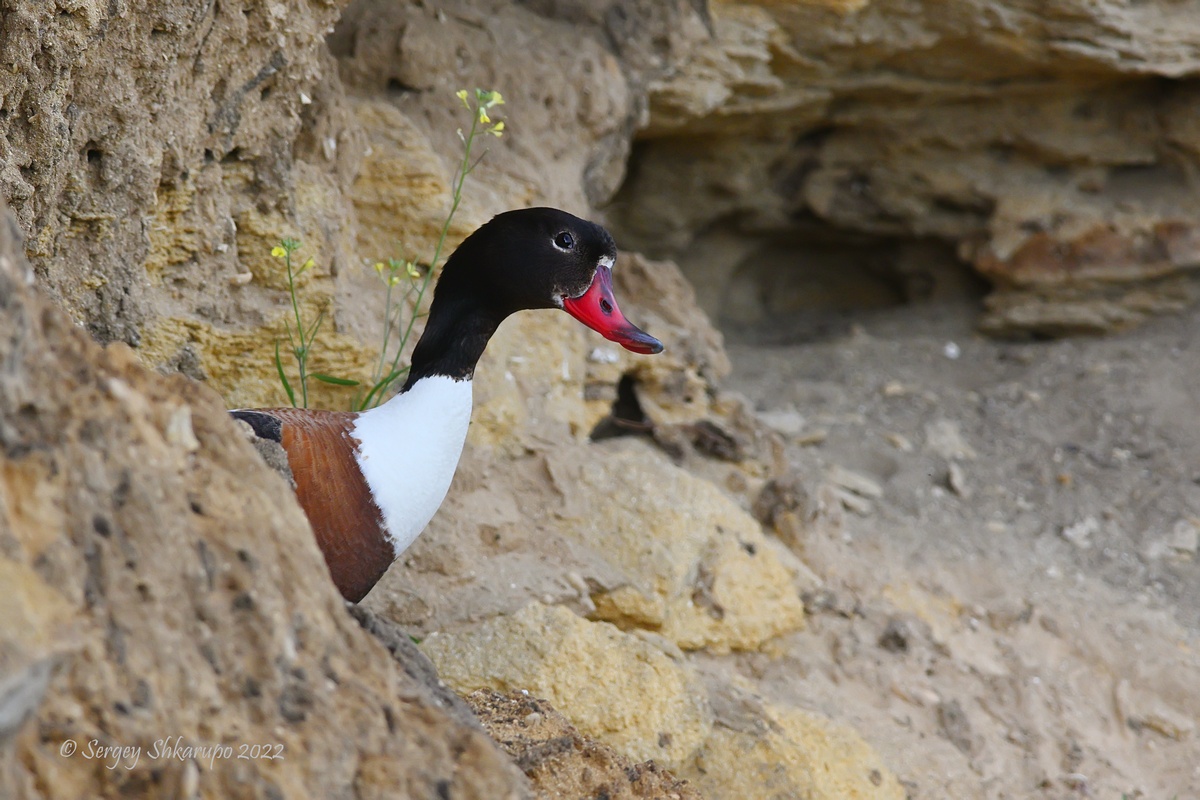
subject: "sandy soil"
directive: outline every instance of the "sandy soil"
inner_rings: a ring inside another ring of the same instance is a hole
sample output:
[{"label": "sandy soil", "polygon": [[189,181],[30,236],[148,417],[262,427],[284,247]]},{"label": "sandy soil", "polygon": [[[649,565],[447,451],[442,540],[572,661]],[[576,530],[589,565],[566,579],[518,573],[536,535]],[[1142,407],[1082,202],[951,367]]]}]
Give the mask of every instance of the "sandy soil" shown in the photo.
[{"label": "sandy soil", "polygon": [[916,798],[1200,798],[1200,655],[1200,575],[1196,534],[1200,517],[1200,311],[1111,338],[1021,343],[991,341],[971,331],[979,309],[966,303],[789,319],[728,332],[735,371],[727,385],[746,396],[789,441],[788,455],[810,492],[810,517],[795,545],[827,585],[806,600],[813,614],[810,630],[786,640],[775,653],[710,660],[753,677],[765,695],[849,720],[882,751]]}]

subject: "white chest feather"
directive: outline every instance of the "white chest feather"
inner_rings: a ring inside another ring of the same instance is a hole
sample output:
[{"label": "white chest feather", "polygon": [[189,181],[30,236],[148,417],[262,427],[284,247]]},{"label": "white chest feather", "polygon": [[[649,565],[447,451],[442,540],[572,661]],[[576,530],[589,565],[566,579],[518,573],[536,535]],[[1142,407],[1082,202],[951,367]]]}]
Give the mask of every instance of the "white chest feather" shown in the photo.
[{"label": "white chest feather", "polygon": [[431,376],[419,380],[408,391],[393,398],[389,402],[358,417],[353,433],[360,443],[358,459],[360,468],[381,512],[396,556],[404,551],[420,534],[444,500],[460,458],[472,410],[471,380],[456,380],[443,376]]}]

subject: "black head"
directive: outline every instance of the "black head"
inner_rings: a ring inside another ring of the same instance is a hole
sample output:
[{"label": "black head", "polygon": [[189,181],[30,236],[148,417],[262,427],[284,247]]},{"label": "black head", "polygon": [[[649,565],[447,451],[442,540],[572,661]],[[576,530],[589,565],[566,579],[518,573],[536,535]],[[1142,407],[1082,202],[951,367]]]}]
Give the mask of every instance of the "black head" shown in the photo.
[{"label": "black head", "polygon": [[451,293],[484,297],[488,305],[507,315],[520,310],[560,307],[555,298],[580,295],[590,286],[597,266],[603,259],[610,263],[616,257],[616,247],[610,235],[600,226],[553,208],[533,208],[500,213],[465,239],[446,263],[435,294]]},{"label": "black head", "polygon": [[611,290],[611,269],[618,252],[611,236],[603,227],[557,209],[543,207],[506,212],[496,216],[469,236],[447,261],[435,292],[435,305],[466,303],[482,307],[499,319],[524,309],[561,308],[601,334],[635,352],[658,353],[663,345],[628,322],[619,310]]},{"label": "black head", "polygon": [[617,252],[611,236],[602,227],[553,208],[535,208],[501,213],[469,236],[447,261],[437,285],[424,332],[413,353],[405,391],[426,376],[441,375],[459,379],[469,378],[491,335],[507,315],[526,309],[560,308],[608,338],[638,353],[660,353],[662,344],[627,321],[618,308],[611,288],[611,270]]}]

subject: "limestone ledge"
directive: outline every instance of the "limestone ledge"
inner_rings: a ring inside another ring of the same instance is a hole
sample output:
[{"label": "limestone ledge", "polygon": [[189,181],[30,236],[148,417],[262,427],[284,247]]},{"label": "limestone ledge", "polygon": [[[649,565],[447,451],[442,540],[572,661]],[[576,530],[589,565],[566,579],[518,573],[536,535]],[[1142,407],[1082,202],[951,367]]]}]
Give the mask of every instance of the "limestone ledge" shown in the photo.
[{"label": "limestone ledge", "polygon": [[715,652],[756,649],[771,638],[804,628],[804,608],[799,596],[805,588],[799,576],[808,574],[789,551],[764,537],[760,524],[710,483],[675,466],[648,445],[632,442],[581,463],[570,464],[550,458],[549,468],[557,485],[570,488],[558,523],[563,535],[595,549],[626,575],[630,583],[593,596],[597,616],[627,629],[649,628],[685,650],[706,649]]},{"label": "limestone ledge", "polygon": [[949,271],[973,269],[995,285],[983,318],[984,330],[1001,335],[1094,333],[1117,330],[1192,305],[1200,296],[1196,280],[1200,146],[1192,76],[1200,64],[1195,16],[1178,4],[1101,2],[1080,5],[1060,0],[1039,5],[973,0],[945,5],[902,0],[829,2],[715,2],[710,5],[714,37],[689,49],[679,68],[651,83],[649,120],[639,133],[637,168],[625,185],[612,216],[625,240],[654,255],[678,258],[703,288],[710,312],[749,322],[743,294],[770,295],[754,313],[755,320],[807,307],[778,307],[779,294],[812,297],[803,277],[830,242],[856,238],[871,244],[861,253],[852,245],[838,249],[841,270],[887,267],[906,280],[915,267],[931,281],[943,281],[924,258],[902,264],[905,247],[939,241]]},{"label": "limestone ledge", "polygon": [[590,622],[565,609],[533,603],[510,617],[496,618],[464,632],[432,634],[420,644],[449,685],[461,694],[486,689],[545,698],[581,731],[606,743],[628,758],[638,761],[651,758],[689,780],[707,797],[763,797],[766,789],[773,796],[810,798],[814,800],[900,800],[905,791],[875,751],[853,731],[816,714],[798,709],[766,705],[751,696],[744,699],[759,710],[752,721],[734,719],[715,707],[709,692],[728,693],[742,690],[728,687],[709,688],[678,650],[658,636],[622,632],[605,622]]}]

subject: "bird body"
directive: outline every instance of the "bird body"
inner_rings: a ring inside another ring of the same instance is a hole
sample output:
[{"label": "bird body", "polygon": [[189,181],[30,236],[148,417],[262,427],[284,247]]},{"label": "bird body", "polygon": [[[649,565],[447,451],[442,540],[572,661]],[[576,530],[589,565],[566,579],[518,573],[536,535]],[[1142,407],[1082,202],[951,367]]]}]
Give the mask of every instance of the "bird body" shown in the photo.
[{"label": "bird body", "polygon": [[471,383],[475,367],[491,335],[507,315],[526,309],[559,307],[590,327],[634,352],[657,353],[662,344],[627,321],[617,306],[611,290],[611,269],[616,253],[611,237],[599,226],[557,210],[541,208],[502,213],[467,238],[446,263],[403,389],[380,407],[358,413],[287,408],[234,410],[231,415],[248,423],[259,437],[279,442],[287,455],[300,505],[304,508],[336,585],[347,600],[360,601],[429,522],[446,496],[463,448],[472,409]]},{"label": "bird body", "polygon": [[397,555],[408,548],[425,527],[445,498],[461,455],[472,411],[472,380],[431,376],[418,382],[391,402],[359,415],[351,435],[361,442],[358,457],[359,466],[368,484],[377,488],[374,499],[382,513],[391,546]]}]

